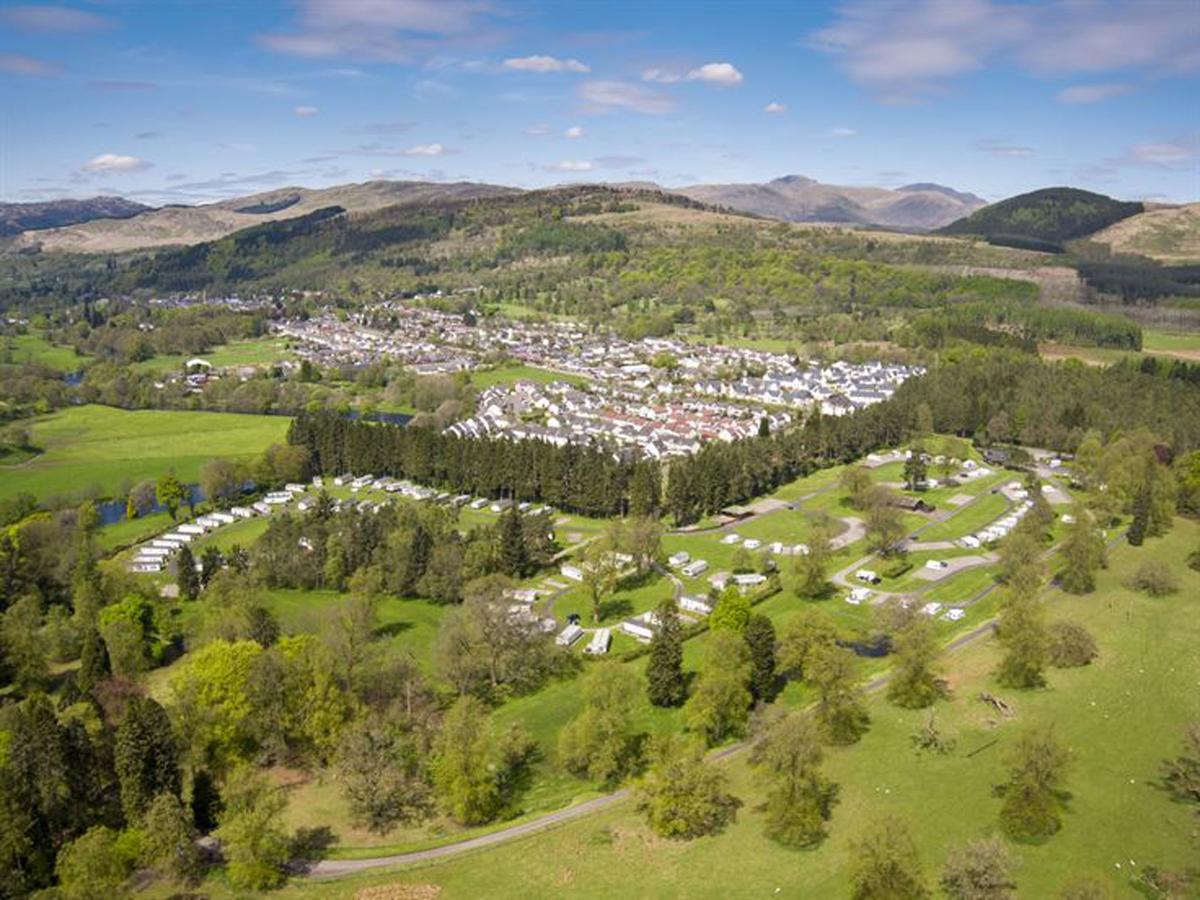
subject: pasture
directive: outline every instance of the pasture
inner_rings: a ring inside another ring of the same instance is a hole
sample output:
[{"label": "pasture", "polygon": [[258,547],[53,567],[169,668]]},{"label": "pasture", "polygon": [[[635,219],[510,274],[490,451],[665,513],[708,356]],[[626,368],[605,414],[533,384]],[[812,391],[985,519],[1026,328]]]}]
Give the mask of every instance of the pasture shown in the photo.
[{"label": "pasture", "polygon": [[215,457],[250,460],[271,444],[284,442],[290,420],[286,417],[157,410],[126,411],[102,405],[70,407],[30,421],[33,444],[42,452],[20,465],[0,467],[0,498],[27,492],[42,500],[52,497],[112,496],[142,479],[155,479],[172,472],[184,482],[196,480],[203,464]]}]

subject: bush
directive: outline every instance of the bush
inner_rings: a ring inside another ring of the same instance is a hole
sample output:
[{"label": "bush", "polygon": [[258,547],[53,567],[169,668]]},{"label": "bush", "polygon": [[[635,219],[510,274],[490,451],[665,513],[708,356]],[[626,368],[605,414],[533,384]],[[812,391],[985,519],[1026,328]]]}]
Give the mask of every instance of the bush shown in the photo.
[{"label": "bush", "polygon": [[1069,621],[1060,621],[1051,624],[1049,628],[1050,643],[1049,656],[1051,665],[1060,668],[1080,667],[1089,664],[1099,653],[1094,639],[1086,629],[1077,623]]},{"label": "bush", "polygon": [[1143,563],[1133,577],[1132,586],[1136,589],[1144,592],[1153,597],[1160,597],[1168,595],[1176,591],[1179,586],[1177,577],[1170,567],[1164,562],[1151,560]]},{"label": "bush", "polygon": [[882,570],[881,575],[886,578],[898,578],[910,571],[913,567],[913,562],[906,556],[894,561]]}]

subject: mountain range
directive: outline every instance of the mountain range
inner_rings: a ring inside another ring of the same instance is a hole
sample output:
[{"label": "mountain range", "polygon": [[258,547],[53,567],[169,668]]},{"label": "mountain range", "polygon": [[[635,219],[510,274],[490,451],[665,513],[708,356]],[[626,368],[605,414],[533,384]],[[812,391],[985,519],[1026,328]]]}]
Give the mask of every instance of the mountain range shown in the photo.
[{"label": "mountain range", "polygon": [[27,203],[0,203],[0,237],[8,237],[29,230],[45,229],[82,223],[98,219],[125,219],[153,209],[143,204],[115,196],[98,196],[93,198],[78,200],[72,199]]},{"label": "mountain range", "polygon": [[789,175],[764,183],[697,185],[676,190],[695,200],[744,212],[788,221],[888,227],[905,230],[922,231],[939,228],[968,215],[986,205],[986,201],[977,196],[933,183],[917,183],[894,189],[829,185],[800,175]]}]

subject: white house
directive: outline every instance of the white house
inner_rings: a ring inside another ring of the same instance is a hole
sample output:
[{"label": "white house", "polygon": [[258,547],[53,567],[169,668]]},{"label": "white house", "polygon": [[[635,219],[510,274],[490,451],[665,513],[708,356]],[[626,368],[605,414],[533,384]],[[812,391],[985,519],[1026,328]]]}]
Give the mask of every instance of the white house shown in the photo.
[{"label": "white house", "polygon": [[708,597],[701,595],[681,595],[679,602],[679,606],[684,610],[706,616],[710,614],[712,610],[712,604]]},{"label": "white house", "polygon": [[679,551],[669,557],[668,562],[671,567],[677,568],[688,563],[690,559],[690,554],[685,551]]},{"label": "white house", "polygon": [[859,605],[869,600],[874,595],[872,591],[866,588],[854,588],[846,598],[846,602],[855,605]]},{"label": "white house", "polygon": [[563,564],[560,568],[561,574],[567,578],[579,582],[583,581],[584,575],[582,571],[579,567],[572,564]]},{"label": "white house", "polygon": [[570,647],[580,639],[584,633],[583,629],[577,624],[571,623],[566,626],[556,637],[556,642],[559,646]]},{"label": "white house", "polygon": [[243,519],[253,518],[256,512],[251,508],[243,506],[231,507],[230,513],[235,517]]},{"label": "white house", "polygon": [[592,637],[585,649],[585,652],[591,655],[601,655],[607,653],[611,642],[611,631],[607,628],[599,628],[594,632]]},{"label": "white house", "polygon": [[681,571],[686,576],[692,578],[697,577],[707,570],[708,564],[706,560],[701,559],[697,559],[684,566]]}]

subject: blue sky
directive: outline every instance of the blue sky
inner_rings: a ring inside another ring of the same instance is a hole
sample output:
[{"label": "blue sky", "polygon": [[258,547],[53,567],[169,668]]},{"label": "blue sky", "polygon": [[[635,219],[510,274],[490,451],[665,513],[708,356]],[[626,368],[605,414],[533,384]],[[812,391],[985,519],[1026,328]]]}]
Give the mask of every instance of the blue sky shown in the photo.
[{"label": "blue sky", "polygon": [[991,0],[853,0],[849,2],[681,2],[677,0],[287,0],[104,0],[45,5],[0,1],[0,198],[12,201],[117,193],[150,202],[202,202],[292,184],[318,186],[377,178],[484,181],[530,187],[580,180],[652,180],[671,187],[700,182],[761,181],[795,172],[836,184],[893,186],[931,180],[995,199],[1040,187],[1066,183],[1132,199],[1200,200],[1200,1],[1184,0],[1034,2]]}]

